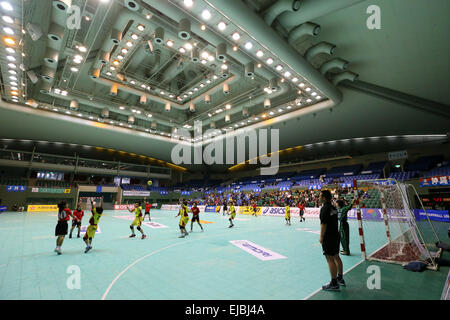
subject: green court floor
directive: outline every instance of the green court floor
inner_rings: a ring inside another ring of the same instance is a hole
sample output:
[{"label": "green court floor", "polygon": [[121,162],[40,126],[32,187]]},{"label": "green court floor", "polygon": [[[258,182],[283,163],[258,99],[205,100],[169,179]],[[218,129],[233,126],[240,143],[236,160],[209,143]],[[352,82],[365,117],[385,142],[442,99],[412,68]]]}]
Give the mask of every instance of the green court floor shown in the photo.
[{"label": "green court floor", "polygon": [[[183,239],[179,239],[178,219],[175,212],[152,210],[152,221],[160,225],[146,225],[142,228],[149,237],[143,241],[138,237],[129,239],[130,214],[125,211],[106,211],[99,224],[101,233],[96,234],[91,252],[84,254],[85,243],[80,239],[67,237],[62,248],[63,254],[59,256],[53,252],[55,245],[54,230],[57,218],[55,213],[0,213],[0,299],[179,299],[208,300],[213,299],[238,300],[251,299],[296,300],[311,297],[315,299],[332,299],[337,298],[358,299],[358,291],[363,292],[366,287],[365,263],[361,264],[356,222],[351,221],[351,244],[352,256],[342,256],[345,272],[354,267],[346,276],[350,285],[339,296],[314,294],[329,278],[328,268],[323,257],[318,239],[319,221],[313,218],[301,223],[296,219],[292,219],[292,226],[286,226],[282,217],[257,217],[238,215],[234,228],[228,229],[228,218],[216,213],[201,213],[201,220],[206,221],[203,233],[196,224],[193,232]],[[382,265],[382,273],[391,276],[382,282],[383,288],[388,288],[388,279],[397,280],[396,273],[416,276],[395,265],[391,272],[391,266]],[[399,292],[381,290],[372,294],[374,298],[398,299],[415,297],[403,295]],[[258,248],[251,254],[230,242],[236,240],[248,240]],[[275,260],[261,260],[260,248],[283,256]],[[422,278],[422,286],[426,286],[435,276],[431,270],[417,276]],[[80,288],[74,287],[72,270],[79,270]],[[443,289],[444,279],[438,288],[433,288],[430,298],[439,299],[436,294]],[[375,249],[384,244],[384,237],[370,243]],[[83,224],[87,224],[90,213],[86,213]]]}]

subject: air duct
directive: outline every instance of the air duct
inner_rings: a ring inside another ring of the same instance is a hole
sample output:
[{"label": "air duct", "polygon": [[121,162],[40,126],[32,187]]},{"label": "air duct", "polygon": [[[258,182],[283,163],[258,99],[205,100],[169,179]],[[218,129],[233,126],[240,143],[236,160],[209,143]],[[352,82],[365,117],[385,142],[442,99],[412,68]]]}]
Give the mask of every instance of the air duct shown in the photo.
[{"label": "air duct", "polygon": [[108,52],[102,51],[101,53],[100,51],[99,57],[99,61],[101,64],[105,64],[109,62],[110,58],[110,53]]},{"label": "air duct", "polygon": [[333,76],[332,81],[333,85],[337,86],[339,83],[345,80],[353,81],[357,80],[359,76],[355,73],[350,71],[346,71],[341,73],[340,73]]},{"label": "air duct", "polygon": [[227,56],[227,48],[225,43],[221,43],[217,46],[216,51],[216,57],[219,61],[223,61],[226,60]]},{"label": "air duct", "polygon": [[285,11],[279,15],[277,20],[285,30],[289,31],[299,25],[305,23],[309,21],[314,21],[318,18],[347,7],[366,1],[367,0],[336,0],[332,1],[328,0],[301,0],[300,10],[296,11]]},{"label": "air duct", "polygon": [[223,92],[226,96],[227,95],[230,93],[230,87],[228,83],[224,83],[223,88]]},{"label": "air duct", "polygon": [[[179,21],[184,18],[192,18],[189,14],[180,9],[169,1],[149,0],[142,0],[146,3],[152,7],[168,16],[175,21]],[[205,32],[201,29],[202,23],[198,21],[191,21],[191,29],[193,33],[198,34],[206,41],[212,45],[216,47],[223,43],[223,39],[215,33],[211,32]],[[241,51],[231,51],[226,54],[232,57],[243,64],[253,61],[251,57]],[[273,72],[265,68],[259,68],[256,73],[267,79],[273,76]],[[225,1],[221,1],[228,3],[229,0]]]},{"label": "air duct", "polygon": [[278,79],[279,78],[275,77],[271,79],[269,83],[269,88],[271,91],[275,92],[277,91],[279,87],[278,83]]},{"label": "air duct", "polygon": [[268,98],[267,97],[264,101],[264,107],[265,109],[269,109],[271,106],[271,100]]},{"label": "air duct", "polygon": [[210,104],[211,102],[211,98],[209,94],[205,94],[204,98],[204,102],[207,104]]},{"label": "air duct", "polygon": [[[339,104],[342,100],[342,93],[328,82],[326,78],[307,61],[269,26],[261,20],[257,13],[250,10],[241,0],[204,0],[209,4],[233,21],[238,24],[238,27],[251,34],[254,41],[265,47],[276,48],[275,56],[286,64],[290,66],[294,72],[302,75],[313,86],[317,88],[328,98],[332,100],[335,104]],[[148,3],[154,3],[157,1],[151,0],[144,0]]]},{"label": "air duct", "polygon": [[116,85],[112,85],[110,91],[110,95],[113,96],[117,96],[118,90],[118,86]]},{"label": "air duct", "polygon": [[264,15],[264,19],[266,23],[270,26],[278,16],[287,11],[290,12],[295,12],[299,10],[302,3],[298,0],[278,0],[270,7],[265,11]]},{"label": "air duct", "polygon": [[191,37],[191,24],[189,19],[181,19],[179,23],[178,33],[178,37],[183,40],[189,40]]},{"label": "air duct", "polygon": [[101,111],[101,117],[104,118],[108,118],[109,116],[109,109],[107,108],[103,108]]},{"label": "air duct", "polygon": [[129,115],[128,118],[128,122],[129,124],[133,124],[135,121],[135,117],[133,115]]},{"label": "air duct", "polygon": [[340,58],[335,58],[326,62],[320,67],[320,71],[322,74],[326,74],[329,71],[336,68],[342,70],[346,70],[348,66],[349,62]]},{"label": "air duct", "polygon": [[48,66],[44,66],[41,71],[41,74],[42,78],[48,81],[53,82],[53,81],[55,74],[55,69]]},{"label": "air duct", "polygon": [[165,111],[168,112],[172,111],[171,110],[171,103],[167,102],[169,103],[166,103],[165,107]]},{"label": "air duct", "polygon": [[165,33],[163,28],[159,27],[157,28],[156,29],[154,35],[154,41],[158,44],[163,44],[164,42],[164,35]]},{"label": "air duct", "polygon": [[98,79],[100,76],[100,71],[101,73],[100,69],[91,69],[90,74],[91,78],[94,80]]},{"label": "air duct", "polygon": [[157,128],[157,122],[156,121],[152,121],[151,124],[151,128],[154,130],[158,129]]},{"label": "air duct", "polygon": [[147,102],[147,96],[145,95],[141,95],[140,99],[140,103],[141,105],[145,105]]},{"label": "air duct", "polygon": [[69,108],[72,110],[78,110],[79,108],[79,104],[77,100],[71,100],[70,103]]},{"label": "air duct", "polygon": [[305,52],[305,56],[306,60],[310,61],[317,55],[322,53],[331,55],[334,54],[336,46],[330,43],[326,42],[321,42],[311,47]]},{"label": "air duct", "polygon": [[288,42],[292,45],[293,45],[301,38],[306,35],[315,36],[319,35],[321,29],[320,25],[314,24],[316,23],[307,22],[303,24],[302,24],[295,28],[290,31],[288,37]]},{"label": "air duct", "polygon": [[41,81],[39,85],[39,92],[43,94],[49,94],[51,91],[52,83],[47,81]]},{"label": "air duct", "polygon": [[189,111],[193,113],[196,111],[195,106],[195,104],[194,103],[190,103],[189,106]]},{"label": "air duct", "polygon": [[48,33],[48,39],[50,39],[52,41],[59,42],[63,39],[64,33],[64,27],[61,26],[53,22],[50,25]]},{"label": "air duct", "polygon": [[199,56],[199,52],[198,48],[193,48],[191,52],[191,61],[195,63],[198,63],[200,61]]},{"label": "air duct", "polygon": [[216,123],[215,122],[211,122],[210,124],[210,128],[213,129],[217,128],[216,127]]},{"label": "air duct", "polygon": [[49,64],[57,66],[58,61],[59,57],[59,51],[47,46],[44,55],[44,61],[48,63]]},{"label": "air duct", "polygon": [[247,107],[246,107],[242,109],[242,114],[244,117],[248,117],[249,114],[248,109]]},{"label": "air duct", "polygon": [[231,118],[230,114],[226,114],[228,115],[225,115],[225,122],[227,123],[231,122]]},{"label": "air duct", "polygon": [[141,8],[140,7],[137,1],[133,0],[124,0],[124,3],[127,8],[132,11],[137,11]]},{"label": "air duct", "polygon": [[244,71],[246,76],[251,78],[252,77],[254,76],[254,63],[252,62],[250,62],[246,64],[244,68],[246,70]]}]

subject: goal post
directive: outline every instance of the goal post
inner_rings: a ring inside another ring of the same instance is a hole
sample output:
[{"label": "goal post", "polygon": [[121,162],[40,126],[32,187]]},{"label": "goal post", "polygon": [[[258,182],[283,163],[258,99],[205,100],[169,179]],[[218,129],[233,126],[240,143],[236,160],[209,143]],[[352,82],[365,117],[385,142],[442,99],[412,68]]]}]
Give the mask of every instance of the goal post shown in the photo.
[{"label": "goal post", "polygon": [[[441,251],[437,249],[435,244],[439,240],[432,223],[422,205],[426,218],[422,219],[417,216],[411,208],[408,192],[418,194],[412,185],[402,183],[392,179],[375,180],[354,180],[353,185],[356,208],[356,217],[358,221],[358,225],[361,244],[361,253],[364,260],[373,260],[404,265],[412,261],[426,261],[430,269],[437,269],[436,257],[440,255]],[[365,201],[369,207],[361,209],[361,201]]]}]

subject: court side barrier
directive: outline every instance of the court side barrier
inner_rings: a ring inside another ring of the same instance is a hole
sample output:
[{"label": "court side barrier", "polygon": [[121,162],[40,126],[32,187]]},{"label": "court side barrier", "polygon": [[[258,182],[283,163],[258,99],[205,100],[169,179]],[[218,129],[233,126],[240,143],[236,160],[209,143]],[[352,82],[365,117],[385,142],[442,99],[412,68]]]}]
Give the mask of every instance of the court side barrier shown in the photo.
[{"label": "court side barrier", "polygon": [[5,206],[0,206],[0,213],[5,212],[7,211],[7,207]]},{"label": "court side barrier", "polygon": [[[125,210],[134,209],[134,204],[123,204],[119,205],[114,205],[114,210]],[[152,209],[156,209],[158,206],[157,202],[152,204]],[[144,205],[142,205],[143,207],[144,209]]]},{"label": "court side barrier", "polygon": [[[286,211],[285,207],[262,207],[261,210],[261,215],[264,216],[280,216],[284,217],[286,212]],[[313,217],[318,218],[320,213],[320,208],[306,208],[305,207],[303,216],[306,218],[307,217]],[[297,207],[290,207],[290,212],[291,216],[297,216],[297,218],[300,214],[300,209]]]},{"label": "court side barrier", "polygon": [[[161,206],[161,210],[172,211],[179,211],[180,207],[180,205],[172,205],[164,204]],[[199,205],[201,206],[196,206],[198,207],[200,212],[205,212],[205,210],[207,206]],[[188,207],[191,208],[191,206]]]},{"label": "court side barrier", "polygon": [[57,212],[58,210],[58,206],[56,205],[28,205],[27,210],[27,212]]}]

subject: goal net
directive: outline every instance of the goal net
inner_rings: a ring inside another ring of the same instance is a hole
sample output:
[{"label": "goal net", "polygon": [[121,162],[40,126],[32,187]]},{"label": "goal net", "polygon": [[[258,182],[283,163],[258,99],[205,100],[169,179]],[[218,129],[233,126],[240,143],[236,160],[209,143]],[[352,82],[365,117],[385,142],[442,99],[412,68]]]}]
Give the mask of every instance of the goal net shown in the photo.
[{"label": "goal net", "polygon": [[432,223],[427,214],[419,216],[411,208],[419,205],[411,200],[415,200],[423,208],[415,190],[411,185],[405,184],[392,179],[386,180],[363,180],[354,182],[353,196],[358,197],[356,204],[356,217],[358,221],[362,255],[364,259],[381,261],[391,263],[406,264],[412,261],[426,261],[431,269],[437,269],[435,260],[440,252],[435,245],[439,240]]}]

